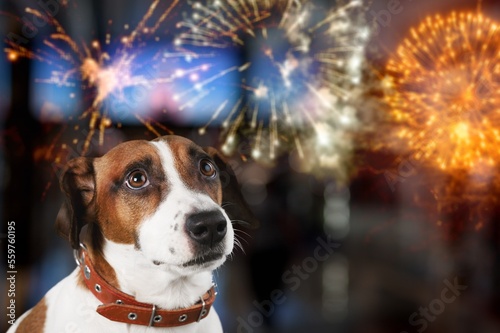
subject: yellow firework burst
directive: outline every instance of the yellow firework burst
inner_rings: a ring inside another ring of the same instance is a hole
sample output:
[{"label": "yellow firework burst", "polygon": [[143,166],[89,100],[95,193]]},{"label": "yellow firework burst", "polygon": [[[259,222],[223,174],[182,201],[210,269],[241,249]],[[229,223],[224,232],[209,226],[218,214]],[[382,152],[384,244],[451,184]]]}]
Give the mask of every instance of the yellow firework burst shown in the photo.
[{"label": "yellow firework burst", "polygon": [[397,126],[395,142],[406,152],[419,152],[419,159],[427,166],[453,174],[477,173],[486,168],[490,169],[500,164],[500,71],[500,25],[478,13],[469,12],[453,13],[445,17],[438,15],[426,18],[419,26],[410,30],[410,34],[399,46],[388,62],[386,69],[387,75],[384,82],[387,89],[385,100],[390,107],[390,121]]}]

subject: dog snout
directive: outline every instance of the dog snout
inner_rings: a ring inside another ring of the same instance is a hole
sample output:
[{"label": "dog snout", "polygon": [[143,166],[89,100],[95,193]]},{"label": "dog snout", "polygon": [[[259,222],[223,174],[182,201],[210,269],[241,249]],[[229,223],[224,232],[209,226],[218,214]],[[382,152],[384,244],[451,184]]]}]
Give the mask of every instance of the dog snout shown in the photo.
[{"label": "dog snout", "polygon": [[223,240],[227,231],[227,221],[220,211],[210,211],[208,212],[197,213],[189,216],[186,221],[186,229],[188,236],[199,244],[212,247]]}]

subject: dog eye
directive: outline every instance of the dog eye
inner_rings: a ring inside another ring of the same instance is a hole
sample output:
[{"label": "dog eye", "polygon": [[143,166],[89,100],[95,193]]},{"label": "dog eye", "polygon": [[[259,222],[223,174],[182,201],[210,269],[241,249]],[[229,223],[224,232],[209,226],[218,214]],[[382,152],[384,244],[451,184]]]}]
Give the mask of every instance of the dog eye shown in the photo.
[{"label": "dog eye", "polygon": [[213,177],[216,175],[216,169],[212,162],[206,159],[202,159],[200,162],[200,171],[204,176],[212,178]]},{"label": "dog eye", "polygon": [[143,170],[133,170],[128,176],[126,182],[127,186],[132,189],[140,189],[150,184],[146,174]]}]

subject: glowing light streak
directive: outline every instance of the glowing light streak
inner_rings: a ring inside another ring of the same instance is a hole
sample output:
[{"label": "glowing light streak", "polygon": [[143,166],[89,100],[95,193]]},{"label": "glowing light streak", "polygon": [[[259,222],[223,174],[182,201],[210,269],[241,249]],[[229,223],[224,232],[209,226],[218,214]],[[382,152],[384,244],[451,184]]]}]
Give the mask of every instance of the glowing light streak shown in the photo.
[{"label": "glowing light streak", "polygon": [[[346,121],[352,115],[343,115],[344,106],[351,104],[360,91],[365,46],[370,33],[364,18],[364,2],[355,0],[337,3],[330,11],[314,7],[311,1],[303,0],[218,0],[214,1],[200,1],[193,3],[191,15],[177,25],[181,31],[174,42],[181,52],[204,53],[233,52],[244,55],[237,64],[227,68],[176,94],[179,101],[187,100],[190,108],[201,108],[205,98],[197,98],[205,91],[210,91],[209,97],[220,88],[220,78],[229,73],[238,73],[240,77],[238,98],[232,99],[224,98],[214,109],[215,113],[199,131],[204,134],[208,126],[215,125],[217,121],[221,124],[227,153],[242,138],[250,139],[252,146],[252,157],[258,160],[271,161],[286,151],[295,150],[304,158],[304,141],[309,142],[310,129],[314,127],[313,121],[325,120],[334,126],[331,130],[340,132],[353,130],[355,122]],[[349,148],[342,149],[343,156],[347,161]],[[351,145],[346,136],[346,147]],[[181,103],[184,110],[187,103]]]},{"label": "glowing light streak", "polygon": [[[83,147],[82,156],[87,153],[93,136],[98,132],[99,142],[102,146],[104,139],[104,131],[113,125],[109,112],[104,105],[105,101],[110,98],[126,100],[125,88],[142,87],[148,88],[159,84],[171,82],[177,78],[175,74],[159,77],[147,77],[143,74],[135,74],[136,69],[141,66],[136,61],[143,48],[135,42],[140,38],[149,38],[155,34],[175,7],[179,4],[179,0],[172,0],[168,6],[160,13],[158,18],[148,25],[156,13],[161,1],[154,0],[143,17],[130,33],[120,38],[121,45],[111,52],[102,50],[101,42],[95,40],[87,44],[83,42],[78,42],[70,36],[56,18],[33,8],[25,8],[26,13],[46,22],[55,30],[43,40],[43,44],[48,47],[48,51],[30,50],[9,40],[7,42],[8,46],[5,50],[10,61],[15,61],[20,57],[30,58],[47,64],[53,67],[52,76],[46,79],[36,79],[37,83],[51,84],[59,86],[82,88],[85,98],[91,98],[90,106],[79,113],[78,119],[88,119],[88,130]],[[188,53],[164,53],[165,58],[178,57],[189,57]],[[111,37],[108,33],[104,44],[109,45]],[[130,27],[125,25],[126,30]]]},{"label": "glowing light streak", "polygon": [[498,150],[500,117],[497,111],[500,107],[500,97],[498,93],[500,86],[500,30],[497,24],[480,14],[455,12],[445,18],[439,15],[426,18],[419,27],[411,29],[409,37],[402,42],[394,55],[387,64],[387,85],[391,88],[384,98],[390,108],[390,116],[397,129],[395,133],[398,139],[397,143],[406,151],[421,150],[433,157],[425,161],[429,166],[451,173],[465,171],[472,173],[483,165],[488,166],[499,166],[500,154]]}]

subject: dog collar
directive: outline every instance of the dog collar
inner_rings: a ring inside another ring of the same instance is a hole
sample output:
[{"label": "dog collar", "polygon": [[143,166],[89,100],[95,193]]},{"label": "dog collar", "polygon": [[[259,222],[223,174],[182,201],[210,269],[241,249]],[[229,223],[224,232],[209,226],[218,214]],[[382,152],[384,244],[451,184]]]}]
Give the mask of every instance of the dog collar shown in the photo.
[{"label": "dog collar", "polygon": [[159,309],[153,304],[144,303],[136,301],[133,296],[126,294],[110,285],[98,274],[94,268],[84,244],[80,244],[80,249],[74,250],[75,259],[79,267],[84,281],[87,287],[98,300],[104,304],[97,306],[96,312],[110,320],[123,323],[155,327],[176,327],[185,325],[200,321],[207,316],[216,297],[215,287],[213,286],[205,293],[195,305],[186,308],[170,310]]}]

